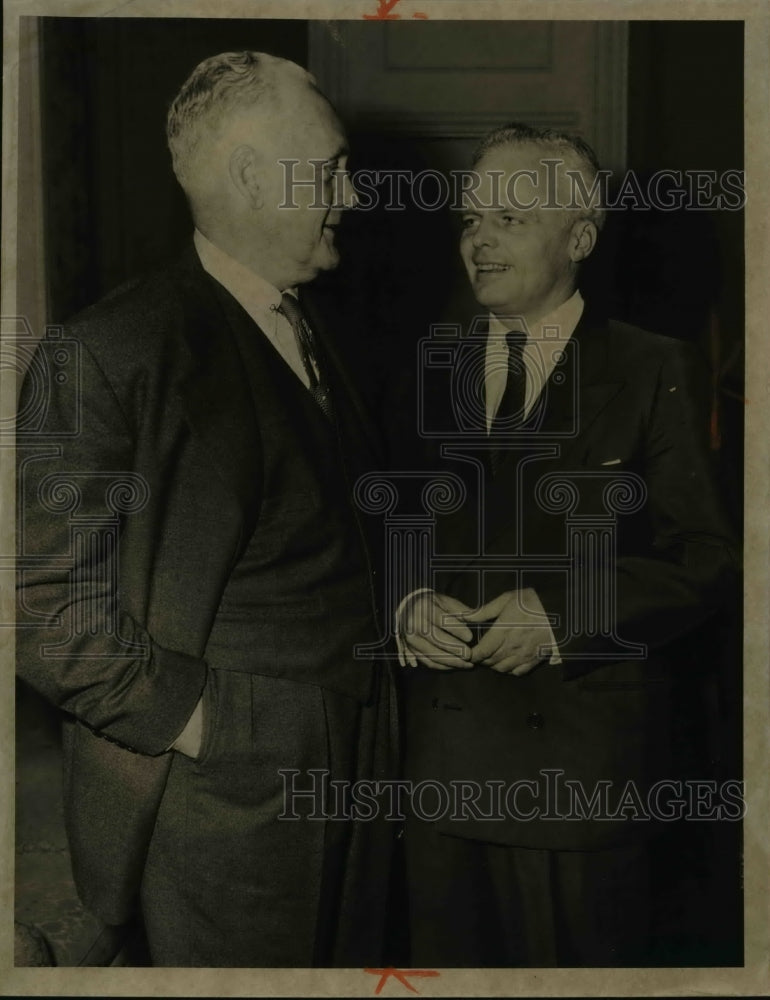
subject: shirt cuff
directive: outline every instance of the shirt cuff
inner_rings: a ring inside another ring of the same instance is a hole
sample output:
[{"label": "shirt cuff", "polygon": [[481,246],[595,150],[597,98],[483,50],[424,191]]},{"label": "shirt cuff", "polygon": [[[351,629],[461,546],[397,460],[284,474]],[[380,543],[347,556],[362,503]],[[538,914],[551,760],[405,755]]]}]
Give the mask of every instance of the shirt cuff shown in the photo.
[{"label": "shirt cuff", "polygon": [[422,587],[411,592],[403,598],[395,612],[394,619],[394,631],[396,642],[399,663],[402,667],[406,666],[417,667],[417,661],[413,654],[409,651],[403,638],[402,621],[403,612],[408,604],[417,596],[423,593],[434,593],[433,589],[428,587]]},{"label": "shirt cuff", "polygon": [[[551,665],[559,665],[563,662],[559,652],[554,634],[549,622],[547,622],[547,626],[549,634],[549,643],[551,650],[548,662]],[[536,591],[532,590],[533,599],[532,606],[530,610],[543,616],[547,620],[547,614]]]},{"label": "shirt cuff", "polygon": [[549,626],[550,637],[551,641],[551,654],[548,661],[549,665],[559,665],[563,662],[561,657],[552,631]]}]

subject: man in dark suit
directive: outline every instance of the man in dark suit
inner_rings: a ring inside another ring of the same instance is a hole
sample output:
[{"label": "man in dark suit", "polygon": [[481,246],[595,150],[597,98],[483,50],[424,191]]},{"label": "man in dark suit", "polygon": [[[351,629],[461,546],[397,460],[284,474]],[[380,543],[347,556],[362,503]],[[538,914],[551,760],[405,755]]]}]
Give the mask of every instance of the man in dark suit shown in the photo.
[{"label": "man in dark suit", "polygon": [[[394,716],[388,675],[354,653],[380,636],[367,544],[350,493],[356,477],[379,460],[362,404],[303,287],[338,263],[334,231],[355,197],[346,170],[346,140],[341,124],[309,74],[293,63],[256,52],[224,53],[198,65],[168,112],[168,136],[174,167],[196,222],[194,242],[176,263],[117,290],[42,345],[21,397],[19,433],[19,674],[65,712],[66,814],[75,878],[83,902],[111,925],[125,921],[139,896],[153,964],[183,966],[359,966],[380,962],[390,849],[387,824],[327,820],[326,781],[384,777],[392,766]],[[61,378],[62,346],[78,363]],[[51,372],[43,397],[37,396],[40,373]]]},{"label": "man in dark suit", "polygon": [[[672,692],[677,672],[685,672],[694,634],[719,607],[733,574],[731,539],[712,474],[708,443],[707,384],[697,357],[686,344],[595,316],[576,289],[578,269],[594,248],[602,221],[602,206],[591,193],[599,166],[589,146],[575,137],[515,124],[488,135],[474,160],[479,182],[466,199],[460,248],[476,299],[487,315],[482,331],[460,339],[434,334],[421,380],[425,439],[441,444],[441,468],[454,470],[469,498],[455,512],[438,518],[434,560],[424,589],[400,607],[402,654],[414,669],[406,675],[408,777],[424,786],[407,829],[406,846],[413,964],[474,966],[631,965],[647,959],[650,927],[651,839],[665,820],[690,812],[672,755]],[[452,354],[450,386],[438,381]]]}]

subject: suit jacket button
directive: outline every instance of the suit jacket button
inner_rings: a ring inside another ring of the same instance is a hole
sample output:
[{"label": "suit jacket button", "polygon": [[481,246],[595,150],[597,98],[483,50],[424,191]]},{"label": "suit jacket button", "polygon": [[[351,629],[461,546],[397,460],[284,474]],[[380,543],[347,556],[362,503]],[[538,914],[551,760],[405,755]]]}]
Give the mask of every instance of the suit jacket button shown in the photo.
[{"label": "suit jacket button", "polygon": [[541,729],[544,725],[544,717],[539,713],[534,712],[529,714],[526,721],[529,728],[534,729]]}]

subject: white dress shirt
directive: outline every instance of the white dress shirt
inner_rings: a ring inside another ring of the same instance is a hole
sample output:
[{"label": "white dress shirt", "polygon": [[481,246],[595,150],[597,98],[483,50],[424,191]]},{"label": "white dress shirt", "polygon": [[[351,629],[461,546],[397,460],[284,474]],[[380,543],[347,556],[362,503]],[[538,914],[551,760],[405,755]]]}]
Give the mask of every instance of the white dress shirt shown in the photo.
[{"label": "white dress shirt", "polygon": [[529,331],[521,320],[518,324],[502,321],[490,313],[486,350],[485,365],[486,418],[488,434],[503,395],[507,379],[508,349],[504,335],[513,328],[525,329],[527,340],[522,354],[526,372],[525,417],[529,415],[553,370],[559,355],[575,330],[583,311],[584,302],[578,290],[571,297],[546,316]]},{"label": "white dress shirt", "polygon": [[[287,364],[304,385],[309,389],[309,380],[303,365],[295,334],[290,322],[278,309],[281,304],[282,292],[215,245],[196,229],[194,235],[194,244],[203,268],[230,293],[265,334]],[[284,290],[296,298],[296,288]]]}]

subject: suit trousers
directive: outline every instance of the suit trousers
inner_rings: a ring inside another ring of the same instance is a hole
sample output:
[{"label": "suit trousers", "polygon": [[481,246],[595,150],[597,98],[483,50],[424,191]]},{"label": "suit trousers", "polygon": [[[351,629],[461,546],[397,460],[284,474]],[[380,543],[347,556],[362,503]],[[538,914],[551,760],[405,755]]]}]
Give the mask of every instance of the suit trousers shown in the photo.
[{"label": "suit trousers", "polygon": [[[380,962],[392,836],[385,823],[328,819],[328,800],[321,799],[319,768],[338,781],[387,773],[392,718],[388,684],[382,679],[379,695],[368,705],[321,688],[277,678],[211,669],[204,693],[204,738],[201,756],[194,760],[175,753],[149,850],[140,894],[152,961],[157,966],[256,967],[363,966]],[[300,772],[281,776],[281,768]]]},{"label": "suit trousers", "polygon": [[644,842],[598,851],[555,851],[503,846],[438,833],[434,824],[413,818],[408,823],[405,837],[412,967],[570,967],[632,966],[643,963],[649,947],[650,891],[648,848]]}]

